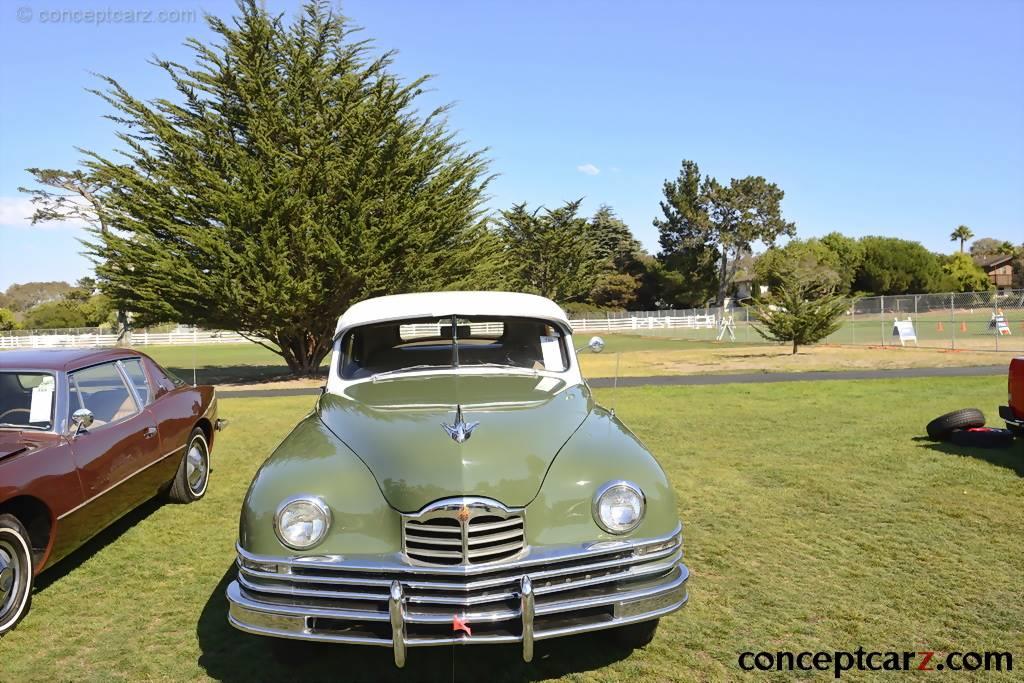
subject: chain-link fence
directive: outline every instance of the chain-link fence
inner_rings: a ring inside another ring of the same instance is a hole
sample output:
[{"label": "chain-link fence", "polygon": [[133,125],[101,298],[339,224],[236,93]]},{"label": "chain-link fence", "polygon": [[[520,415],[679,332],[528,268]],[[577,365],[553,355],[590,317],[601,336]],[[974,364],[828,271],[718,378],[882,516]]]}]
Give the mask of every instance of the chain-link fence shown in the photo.
[{"label": "chain-link fence", "polygon": [[[1024,352],[1024,290],[999,293],[995,292],[920,294],[858,298],[852,302],[839,329],[824,341],[831,344],[890,347],[899,346],[961,350]],[[588,316],[584,319],[573,321],[574,330],[620,332],[701,341],[716,341],[742,343],[766,343],[756,330],[756,309],[745,306],[735,306],[730,308],[710,307],[692,309],[610,313]],[[903,328],[902,339],[897,329]]]}]

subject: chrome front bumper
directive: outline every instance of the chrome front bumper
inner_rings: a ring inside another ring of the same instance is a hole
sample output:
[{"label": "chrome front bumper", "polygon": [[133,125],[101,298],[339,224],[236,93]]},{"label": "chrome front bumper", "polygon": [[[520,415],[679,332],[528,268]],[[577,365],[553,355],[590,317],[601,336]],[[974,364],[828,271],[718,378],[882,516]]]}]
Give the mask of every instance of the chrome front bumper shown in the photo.
[{"label": "chrome front bumper", "polygon": [[[380,562],[347,561],[337,557],[282,558],[251,555],[239,547],[238,577],[228,588],[229,622],[238,629],[255,634],[296,639],[392,647],[396,666],[404,666],[407,647],[465,644],[522,643],[524,660],[532,661],[534,641],[626,625],[658,618],[686,605],[688,569],[682,562],[682,529],[666,537],[628,542],[602,542],[571,548],[531,549],[519,560],[486,565],[422,566],[408,564],[397,555]],[[456,631],[456,619],[473,632]]]}]

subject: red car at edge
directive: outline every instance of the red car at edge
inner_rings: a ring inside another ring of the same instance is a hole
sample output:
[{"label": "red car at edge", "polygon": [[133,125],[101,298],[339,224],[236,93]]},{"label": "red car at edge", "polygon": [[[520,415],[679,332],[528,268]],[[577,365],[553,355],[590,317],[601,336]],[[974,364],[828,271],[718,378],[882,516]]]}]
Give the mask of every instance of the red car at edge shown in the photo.
[{"label": "red car at edge", "polygon": [[147,356],[129,349],[36,349],[0,352],[0,636],[13,628],[29,608],[34,577],[77,548],[127,512],[159,493],[174,502],[187,503],[203,498],[209,482],[210,455],[216,433],[225,423],[218,419],[215,389],[211,386],[190,386],[173,376]]}]

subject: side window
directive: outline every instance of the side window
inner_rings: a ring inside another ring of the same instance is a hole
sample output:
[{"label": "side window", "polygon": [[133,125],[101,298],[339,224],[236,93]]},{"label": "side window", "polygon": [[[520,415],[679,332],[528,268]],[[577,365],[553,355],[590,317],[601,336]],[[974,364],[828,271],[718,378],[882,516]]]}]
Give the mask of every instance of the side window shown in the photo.
[{"label": "side window", "polygon": [[141,361],[137,359],[126,359],[121,361],[122,365],[143,405],[148,405],[152,400],[152,393],[144,370]]},{"label": "side window", "polygon": [[70,376],[71,393],[68,412],[72,413],[79,408],[83,407],[91,411],[94,417],[94,428],[129,417],[140,411],[114,363],[106,363],[74,372]]}]

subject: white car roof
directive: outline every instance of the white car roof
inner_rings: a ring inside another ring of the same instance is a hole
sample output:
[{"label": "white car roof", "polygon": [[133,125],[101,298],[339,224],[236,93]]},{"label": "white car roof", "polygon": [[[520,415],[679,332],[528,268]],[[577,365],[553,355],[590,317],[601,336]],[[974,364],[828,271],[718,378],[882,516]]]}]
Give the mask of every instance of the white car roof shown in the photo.
[{"label": "white car roof", "polygon": [[349,328],[367,324],[412,318],[440,317],[453,315],[474,316],[494,315],[543,319],[559,323],[566,328],[570,327],[565,312],[550,299],[532,294],[494,291],[450,291],[446,292],[414,293],[394,295],[372,298],[354,304],[340,317],[336,329],[336,337]]}]

